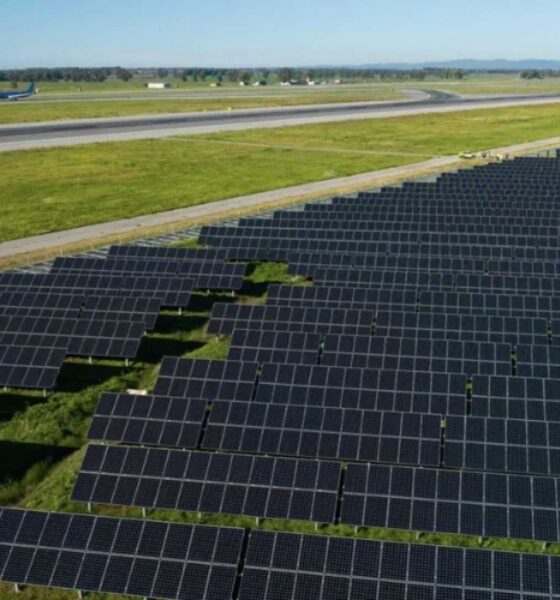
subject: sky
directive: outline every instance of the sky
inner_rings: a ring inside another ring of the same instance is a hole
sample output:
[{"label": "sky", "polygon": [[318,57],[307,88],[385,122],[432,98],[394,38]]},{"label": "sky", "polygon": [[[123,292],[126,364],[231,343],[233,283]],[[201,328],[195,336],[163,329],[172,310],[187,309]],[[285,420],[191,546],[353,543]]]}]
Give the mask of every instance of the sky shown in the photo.
[{"label": "sky", "polygon": [[521,59],[525,58],[560,59],[558,36],[560,3],[556,0],[368,0],[0,0],[0,21],[2,28],[0,51],[0,68],[121,65],[126,67],[155,66],[213,66],[217,67],[335,65],[354,65],[378,63],[439,61],[464,58],[487,59]]}]

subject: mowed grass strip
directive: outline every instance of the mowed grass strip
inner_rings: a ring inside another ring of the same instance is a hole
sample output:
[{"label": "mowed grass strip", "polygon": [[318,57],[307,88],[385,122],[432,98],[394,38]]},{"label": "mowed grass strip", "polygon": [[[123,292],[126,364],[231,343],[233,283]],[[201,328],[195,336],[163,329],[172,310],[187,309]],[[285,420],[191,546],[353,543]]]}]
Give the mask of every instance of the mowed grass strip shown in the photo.
[{"label": "mowed grass strip", "polygon": [[560,105],[538,106],[322,124],[155,140],[144,140],[14,152],[0,154],[0,188],[2,192],[2,218],[0,222],[0,241],[211,202],[217,200],[310,182],[340,177],[417,162],[422,159],[414,155],[433,156],[453,155],[465,150],[480,150],[560,136]]},{"label": "mowed grass strip", "polygon": [[148,140],[120,143],[87,145],[72,148],[39,150],[0,154],[0,188],[2,192],[2,217],[0,221],[0,242],[32,235],[211,202],[217,200],[284,187],[296,184],[374,170],[418,160],[407,157],[392,157],[314,152],[218,144],[192,139]]},{"label": "mowed grass strip", "polygon": [[352,102],[373,102],[397,99],[405,97],[402,93],[386,86],[372,89],[340,92],[314,92],[268,95],[266,91],[262,92],[262,96],[204,98],[186,99],[173,99],[159,98],[108,100],[88,100],[44,103],[36,101],[13,103],[4,103],[0,105],[0,124],[7,124],[74,119],[121,117],[151,114],[194,112],[219,110],[273,107]]}]

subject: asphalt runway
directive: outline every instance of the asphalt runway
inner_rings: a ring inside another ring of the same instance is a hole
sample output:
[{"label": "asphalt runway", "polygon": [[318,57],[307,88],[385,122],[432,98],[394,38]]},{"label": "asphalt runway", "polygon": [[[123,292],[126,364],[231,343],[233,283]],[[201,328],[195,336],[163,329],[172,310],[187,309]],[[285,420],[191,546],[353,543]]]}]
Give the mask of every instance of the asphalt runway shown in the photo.
[{"label": "asphalt runway", "polygon": [[370,103],[331,104],[208,112],[168,114],[117,118],[61,121],[0,126],[0,151],[5,151],[45,147],[75,145],[88,143],[169,137],[179,135],[309,124],[363,119],[384,118],[442,112],[553,103],[560,102],[560,95],[508,95],[465,98],[436,91],[427,90],[422,92],[416,92],[416,99]]}]

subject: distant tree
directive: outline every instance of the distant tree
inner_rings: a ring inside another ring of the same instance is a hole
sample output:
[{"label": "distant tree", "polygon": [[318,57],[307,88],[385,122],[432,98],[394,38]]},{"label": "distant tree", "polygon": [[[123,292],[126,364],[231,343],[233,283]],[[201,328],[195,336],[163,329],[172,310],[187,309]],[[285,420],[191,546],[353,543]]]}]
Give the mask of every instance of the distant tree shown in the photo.
[{"label": "distant tree", "polygon": [[229,82],[234,83],[239,81],[239,79],[240,73],[238,69],[229,69],[227,72],[227,78]]},{"label": "distant tree", "polygon": [[11,84],[12,89],[16,89],[18,86],[18,81],[14,80],[13,81],[12,79]]},{"label": "distant tree", "polygon": [[251,81],[252,76],[250,72],[246,71],[242,71],[239,76],[239,80],[245,84],[246,85],[248,85]]},{"label": "distant tree", "polygon": [[280,81],[285,83],[291,81],[294,77],[294,70],[290,68],[284,68],[280,69],[279,74]]},{"label": "distant tree", "polygon": [[544,78],[540,71],[534,69],[532,70],[526,70],[521,72],[520,76],[522,79],[529,80],[540,79]]},{"label": "distant tree", "polygon": [[129,81],[133,76],[133,75],[129,70],[121,68],[122,67],[117,67],[115,70],[115,76],[123,81]]}]

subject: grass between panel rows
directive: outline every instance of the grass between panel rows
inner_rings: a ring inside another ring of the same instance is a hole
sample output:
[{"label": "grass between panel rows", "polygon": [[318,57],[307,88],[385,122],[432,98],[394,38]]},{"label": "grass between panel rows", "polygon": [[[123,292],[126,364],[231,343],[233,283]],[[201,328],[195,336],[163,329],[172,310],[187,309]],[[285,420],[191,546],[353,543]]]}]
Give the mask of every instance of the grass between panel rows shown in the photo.
[{"label": "grass between panel rows", "polygon": [[313,125],[166,139],[96,144],[73,147],[0,153],[0,186],[3,191],[2,218],[0,222],[0,242],[33,235],[183,207],[310,182],[340,177],[418,162],[423,158],[456,154],[463,150],[479,150],[560,136],[560,105],[540,106]]}]

